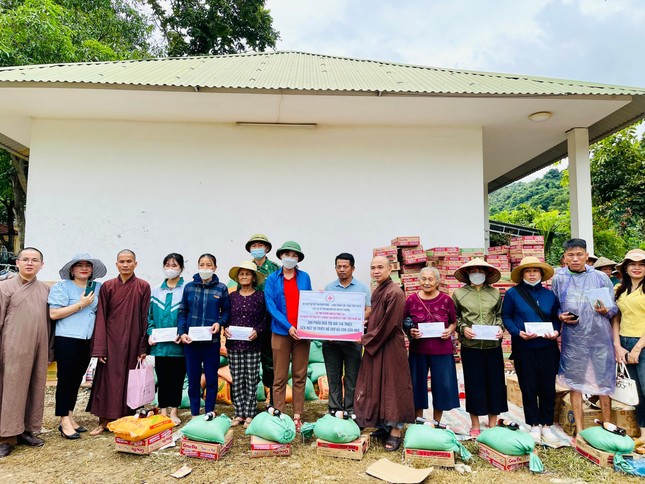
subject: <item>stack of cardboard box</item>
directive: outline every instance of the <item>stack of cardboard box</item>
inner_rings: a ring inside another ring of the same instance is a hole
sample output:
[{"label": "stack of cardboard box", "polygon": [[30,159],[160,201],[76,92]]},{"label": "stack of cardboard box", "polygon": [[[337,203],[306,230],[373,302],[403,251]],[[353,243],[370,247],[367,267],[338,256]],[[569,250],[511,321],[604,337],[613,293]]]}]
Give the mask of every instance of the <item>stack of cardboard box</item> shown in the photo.
[{"label": "stack of cardboard box", "polygon": [[511,264],[513,268],[519,265],[522,258],[529,256],[534,256],[539,258],[544,263],[544,236],[521,236],[519,237],[512,237],[510,245],[510,254]]}]

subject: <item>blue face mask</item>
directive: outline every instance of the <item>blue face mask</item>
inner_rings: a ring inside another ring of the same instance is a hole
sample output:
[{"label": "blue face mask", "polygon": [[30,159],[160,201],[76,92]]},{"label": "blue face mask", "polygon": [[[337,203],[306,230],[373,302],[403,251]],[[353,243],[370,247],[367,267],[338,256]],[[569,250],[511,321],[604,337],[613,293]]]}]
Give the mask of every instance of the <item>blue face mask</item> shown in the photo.
[{"label": "blue face mask", "polygon": [[261,248],[257,248],[255,249],[251,249],[250,253],[255,260],[259,260],[263,258],[265,255],[265,249]]}]

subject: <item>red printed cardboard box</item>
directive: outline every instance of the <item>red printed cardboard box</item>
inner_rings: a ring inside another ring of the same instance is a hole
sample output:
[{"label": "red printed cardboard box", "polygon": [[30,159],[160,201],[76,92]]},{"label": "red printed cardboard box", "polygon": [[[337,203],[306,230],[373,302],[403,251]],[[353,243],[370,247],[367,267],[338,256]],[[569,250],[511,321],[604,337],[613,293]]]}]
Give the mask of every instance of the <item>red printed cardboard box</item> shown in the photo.
[{"label": "red printed cardboard box", "polygon": [[363,434],[357,439],[348,443],[334,443],[322,440],[323,439],[317,439],[317,454],[321,455],[344,458],[356,460],[361,460],[370,447],[370,434]]},{"label": "red printed cardboard box", "polygon": [[225,440],[224,444],[201,442],[190,440],[184,437],[181,441],[180,452],[183,456],[212,460],[219,460],[230,451],[233,445],[233,437],[234,433],[232,429],[229,429],[225,436]]},{"label": "red printed cardboard box", "polygon": [[172,429],[166,429],[164,431],[139,441],[128,441],[115,436],[115,450],[121,452],[143,455],[148,455],[152,452],[172,443]]},{"label": "red printed cardboard box", "polygon": [[501,470],[508,471],[516,470],[529,465],[529,455],[516,456],[512,456],[501,453],[482,443],[478,443],[479,447],[479,456]]},{"label": "red printed cardboard box", "polygon": [[420,245],[420,236],[400,236],[391,240],[391,245],[399,247],[410,247],[408,246],[414,247]]},{"label": "red printed cardboard box", "polygon": [[451,467],[455,467],[455,455],[454,451],[441,451],[418,449],[411,449],[405,448],[403,454],[405,461],[418,460],[422,461],[424,465],[430,466]]},{"label": "red printed cardboard box", "polygon": [[[608,467],[613,469],[614,454],[606,452],[596,449],[586,442],[584,438],[578,435],[575,442],[575,449],[578,453],[592,462],[602,467]],[[633,454],[626,454],[622,457],[627,460],[633,459]]]},{"label": "red printed cardboard box", "polygon": [[287,456],[291,455],[291,444],[284,444],[263,439],[257,436],[252,435],[250,444],[251,446],[251,458],[268,457],[274,457]]}]

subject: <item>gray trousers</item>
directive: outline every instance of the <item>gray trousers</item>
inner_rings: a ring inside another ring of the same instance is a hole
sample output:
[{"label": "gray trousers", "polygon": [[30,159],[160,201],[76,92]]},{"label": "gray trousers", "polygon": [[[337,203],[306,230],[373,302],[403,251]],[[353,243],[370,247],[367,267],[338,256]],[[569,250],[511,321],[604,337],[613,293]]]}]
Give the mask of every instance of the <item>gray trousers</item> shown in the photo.
[{"label": "gray trousers", "polygon": [[[357,378],[361,362],[362,354],[362,346],[358,343],[352,342],[330,341],[324,341],[322,347],[329,387],[329,397],[328,404],[330,411],[345,410],[350,413],[353,413],[354,396]],[[344,375],[344,399],[343,396],[343,373]]]}]

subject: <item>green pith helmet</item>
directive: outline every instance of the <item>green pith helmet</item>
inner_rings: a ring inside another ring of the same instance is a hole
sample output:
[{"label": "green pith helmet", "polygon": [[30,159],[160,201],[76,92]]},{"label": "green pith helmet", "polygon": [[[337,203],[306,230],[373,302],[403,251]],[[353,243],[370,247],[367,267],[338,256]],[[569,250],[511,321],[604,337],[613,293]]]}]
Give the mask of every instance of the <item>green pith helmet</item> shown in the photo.
[{"label": "green pith helmet", "polygon": [[277,250],[276,254],[279,260],[283,252],[289,251],[293,251],[297,253],[299,262],[301,262],[305,257],[303,252],[302,252],[300,244],[294,241],[287,241]]},{"label": "green pith helmet", "polygon": [[271,251],[272,247],[272,245],[265,234],[258,233],[251,236],[247,243],[246,242],[245,249],[249,252],[251,251],[250,246],[255,242],[259,242],[264,244],[268,247],[267,252],[267,254]]}]

